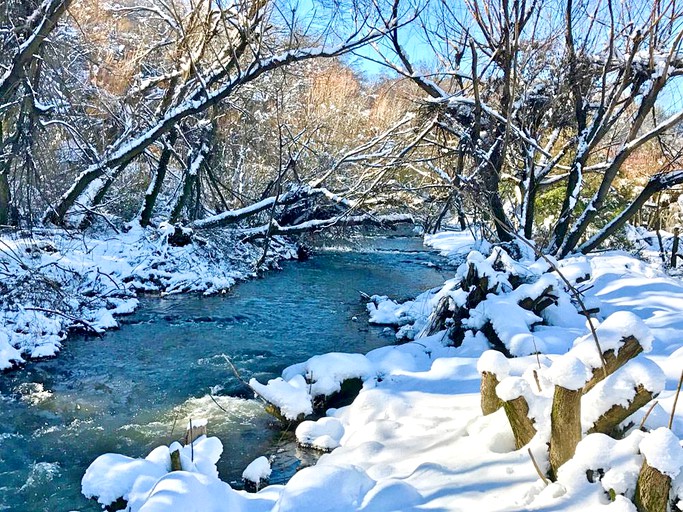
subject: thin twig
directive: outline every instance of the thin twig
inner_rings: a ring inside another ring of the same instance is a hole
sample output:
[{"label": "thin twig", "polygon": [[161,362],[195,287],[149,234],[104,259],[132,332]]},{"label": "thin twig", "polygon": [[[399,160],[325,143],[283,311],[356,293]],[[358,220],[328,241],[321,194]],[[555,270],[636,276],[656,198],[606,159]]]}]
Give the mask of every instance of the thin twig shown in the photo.
[{"label": "thin twig", "polygon": [[642,419],[639,426],[639,430],[643,430],[646,422],[649,416],[656,405],[657,405],[658,401],[654,401],[651,405],[646,413]]},{"label": "thin twig", "polygon": [[683,382],[683,370],[679,379],[676,393],[668,425],[668,428],[671,429],[673,424],[674,417],[679,396]]},{"label": "thin twig", "polygon": [[543,474],[540,469],[540,468],[537,463],[530,448],[528,448],[528,453],[530,457],[534,467],[537,473],[546,486],[550,483],[548,481],[547,478]]},{"label": "thin twig", "polygon": [[191,450],[191,461],[194,462],[194,441],[193,437],[194,437],[192,420],[190,417],[189,422],[189,426],[190,428],[188,441],[189,439]]},{"label": "thin twig", "polygon": [[238,370],[227,355],[224,354],[222,355],[230,367],[238,381],[251,390],[255,395],[269,405],[271,402],[269,401],[259,393],[247,382],[242,378]]},{"label": "thin twig", "polygon": [[223,412],[228,413],[229,413],[226,409],[219,404],[215,398],[210,392],[209,395],[209,396],[218,408],[222,410]]}]

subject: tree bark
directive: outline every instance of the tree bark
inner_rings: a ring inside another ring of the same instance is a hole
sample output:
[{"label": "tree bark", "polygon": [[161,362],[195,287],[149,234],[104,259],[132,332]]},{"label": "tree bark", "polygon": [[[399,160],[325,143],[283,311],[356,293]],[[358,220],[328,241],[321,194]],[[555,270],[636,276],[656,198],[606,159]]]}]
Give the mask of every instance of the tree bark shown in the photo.
[{"label": "tree bark", "polygon": [[572,390],[559,386],[555,386],[554,394],[551,412],[551,434],[549,455],[551,478],[555,480],[560,466],[574,456],[575,450],[582,436],[581,421],[581,405],[582,389]]},{"label": "tree bark", "polygon": [[503,401],[497,396],[495,389],[499,382],[496,375],[490,372],[482,372],[480,389],[481,393],[481,406],[482,414],[486,416],[495,412],[503,406]]},{"label": "tree bark", "polygon": [[521,396],[512,400],[503,402],[503,407],[510,423],[515,440],[516,449],[519,449],[528,444],[535,435],[536,431],[533,421],[528,416],[529,408],[525,398]]},{"label": "tree bark", "polygon": [[654,468],[650,467],[644,460],[637,482],[634,502],[639,512],[668,512],[669,496],[671,485],[671,478]]},{"label": "tree bark", "polygon": [[587,434],[597,433],[601,433],[609,435],[623,421],[654,398],[654,394],[648,390],[642,384],[635,387],[635,396],[629,403],[627,407],[619,405],[614,405],[599,418],[588,431]]}]

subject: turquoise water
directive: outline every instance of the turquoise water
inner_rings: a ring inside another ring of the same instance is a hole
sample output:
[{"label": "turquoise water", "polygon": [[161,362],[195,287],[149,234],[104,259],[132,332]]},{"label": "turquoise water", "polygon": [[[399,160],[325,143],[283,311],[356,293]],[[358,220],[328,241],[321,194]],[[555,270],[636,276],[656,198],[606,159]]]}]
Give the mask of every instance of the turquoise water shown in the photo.
[{"label": "turquoise water", "polygon": [[31,363],[21,370],[0,375],[0,511],[41,511],[100,510],[99,506],[80,495],[80,480],[87,466],[100,454],[113,451],[134,457],[145,456],[151,449],[181,437],[189,418],[207,418],[209,434],[219,436],[225,447],[219,466],[221,477],[239,487],[241,471],[258,455],[274,456],[274,481],[285,481],[301,462],[290,436],[284,435],[235,377],[225,358],[229,357],[246,380],[254,376],[263,382],[280,374],[283,368],[316,354],[333,351],[364,352],[393,341],[393,336],[369,324],[359,292],[402,298],[442,283],[449,275],[433,265],[442,259],[422,249],[419,239],[393,238],[372,238],[322,250],[306,262],[285,262],[281,271],[268,273],[264,278],[241,283],[225,296],[207,297],[144,298],[137,313],[122,319],[122,327],[100,338],[76,337],[68,341],[57,359]]}]

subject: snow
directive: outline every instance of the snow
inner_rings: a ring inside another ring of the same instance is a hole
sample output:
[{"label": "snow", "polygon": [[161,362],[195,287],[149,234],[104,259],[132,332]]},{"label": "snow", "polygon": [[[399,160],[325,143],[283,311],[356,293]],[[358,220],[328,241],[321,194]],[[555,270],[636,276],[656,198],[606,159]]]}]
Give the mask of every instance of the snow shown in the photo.
[{"label": "snow", "polygon": [[242,474],[242,479],[258,484],[263,480],[267,480],[271,474],[271,466],[267,457],[261,456],[250,463],[245,469]]},{"label": "snow", "polygon": [[679,438],[675,435],[668,428],[662,427],[649,433],[640,443],[640,450],[647,462],[649,466],[659,471],[664,474],[674,478],[679,474],[683,465],[683,450]]},{"label": "snow", "polygon": [[510,364],[508,360],[501,352],[494,350],[487,350],[482,354],[477,363],[477,371],[480,373],[487,372],[496,376],[499,381],[508,376],[510,372]]},{"label": "snow", "polygon": [[338,419],[331,417],[323,417],[316,421],[305,421],[298,425],[295,433],[298,443],[303,446],[312,448],[323,451],[330,451],[340,446],[340,442],[344,434],[344,427]]},{"label": "snow", "polygon": [[[471,324],[491,323],[509,348],[527,344],[530,336],[543,352],[509,359],[490,349],[485,336],[472,324],[459,347],[450,346],[442,332],[400,345],[382,347],[364,355],[335,353],[317,356],[284,369],[281,377],[264,384],[251,380],[255,391],[276,402],[290,419],[311,413],[313,396],[336,392],[345,379],[360,378],[364,388],[349,406],[328,410],[323,418],[301,422],[295,431],[298,443],[326,451],[316,465],[297,472],[287,484],[269,486],[252,495],[233,490],[211,472],[218,450],[216,445],[199,458],[207,461],[204,467],[195,459],[188,471],[167,473],[167,448],[162,446],[142,461],[109,454],[94,462],[83,481],[87,495],[128,496],[131,510],[172,510],[301,511],[392,511],[445,510],[520,511],[585,510],[636,511],[633,502],[637,478],[644,459],[675,478],[672,496],[683,496],[682,457],[683,411],[673,413],[673,430],[662,428],[668,424],[683,359],[679,333],[683,330],[683,285],[654,268],[618,251],[585,257],[572,257],[556,264],[572,282],[581,277],[585,301],[600,308],[595,324],[604,350],[620,350],[625,336],[634,335],[647,350],[599,383],[582,397],[582,426],[584,434],[601,414],[616,404],[629,405],[639,385],[659,396],[643,426],[656,429],[646,433],[637,428],[651,404],[646,405],[621,424],[625,437],[617,440],[602,434],[584,435],[573,457],[559,468],[556,481],[547,485],[540,480],[527,451],[527,447],[543,471],[547,470],[550,414],[554,385],[579,390],[600,362],[592,335],[556,276],[541,261],[525,263],[529,281],[512,292],[484,253],[470,254],[467,260],[492,277],[500,293],[486,296]],[[528,446],[518,451],[504,409],[482,417],[479,391],[481,372],[493,373],[501,380],[496,390],[502,400],[525,397],[537,433]],[[438,289],[426,291],[409,303],[399,304],[374,298],[375,311],[387,302],[385,314],[398,327],[410,315],[403,328],[424,326],[433,308],[446,295],[457,305],[462,298],[458,274]],[[559,301],[543,320],[519,312],[518,299],[537,296],[550,285]],[[455,248],[459,239],[449,234],[434,239]],[[502,266],[519,264],[499,256]],[[400,308],[411,314],[396,315]]]},{"label": "snow", "polygon": [[566,389],[575,391],[582,388],[592,375],[587,367],[577,358],[571,353],[557,359],[552,366],[550,370],[550,379],[556,385]]},{"label": "snow", "polygon": [[249,383],[250,387],[267,401],[279,407],[280,411],[284,417],[290,420],[295,420],[302,414],[306,415],[312,413],[312,399],[305,378],[301,375],[294,375],[291,379],[285,380],[280,377],[269,380],[266,385],[259,383],[256,379],[252,378]]}]

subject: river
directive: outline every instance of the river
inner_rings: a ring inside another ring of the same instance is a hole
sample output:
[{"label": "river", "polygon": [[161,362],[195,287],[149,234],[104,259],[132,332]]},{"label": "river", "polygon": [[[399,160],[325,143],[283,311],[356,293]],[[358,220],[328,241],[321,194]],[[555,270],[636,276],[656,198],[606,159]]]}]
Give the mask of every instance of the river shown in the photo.
[{"label": "river", "polygon": [[393,334],[369,325],[359,291],[403,298],[439,284],[450,276],[433,263],[444,263],[436,254],[424,250],[418,238],[374,237],[320,249],[306,262],[283,262],[283,270],[267,273],[265,277],[238,284],[227,295],[211,297],[187,296],[142,299],[137,313],[121,319],[122,327],[101,337],[71,337],[56,359],[28,363],[24,369],[0,375],[0,511],[54,512],[102,510],[96,503],[87,500],[80,494],[80,480],[87,466],[101,453],[114,452],[136,457],[144,456],[153,448],[181,437],[189,418],[207,418],[209,433],[220,438],[225,448],[218,467],[222,478],[239,488],[241,472],[257,455],[274,456],[274,482],[285,482],[301,462],[289,435],[283,435],[259,403],[251,397],[231,372],[225,356],[230,358],[246,380],[254,376],[263,382],[280,374],[284,367],[325,351],[364,352],[393,341]]}]

